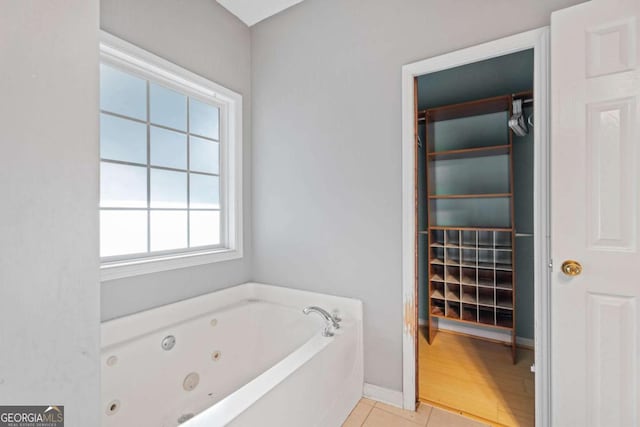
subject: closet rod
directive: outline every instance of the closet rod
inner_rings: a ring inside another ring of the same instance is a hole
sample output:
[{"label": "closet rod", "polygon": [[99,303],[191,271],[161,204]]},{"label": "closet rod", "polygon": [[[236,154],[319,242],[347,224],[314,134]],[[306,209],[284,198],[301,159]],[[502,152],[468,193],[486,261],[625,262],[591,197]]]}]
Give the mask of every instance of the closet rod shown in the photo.
[{"label": "closet rod", "polygon": [[531,91],[523,91],[525,92],[513,93],[511,95],[512,100],[522,100],[522,103],[525,104],[529,103],[533,103],[533,92]]}]

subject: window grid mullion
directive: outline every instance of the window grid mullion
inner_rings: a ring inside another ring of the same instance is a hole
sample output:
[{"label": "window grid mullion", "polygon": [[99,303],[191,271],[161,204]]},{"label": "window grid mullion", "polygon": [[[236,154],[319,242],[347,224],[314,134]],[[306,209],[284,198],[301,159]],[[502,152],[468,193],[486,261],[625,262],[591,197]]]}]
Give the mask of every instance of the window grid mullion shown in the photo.
[{"label": "window grid mullion", "polygon": [[[186,131],[174,128],[147,120],[142,120],[122,114],[117,113],[106,110],[101,109],[100,113],[118,118],[140,123],[141,124],[149,124],[155,127],[163,129],[182,134],[186,134],[190,131]],[[220,139],[217,139],[197,134],[191,134],[195,137],[212,142],[220,142]],[[222,107],[216,105],[216,108],[221,109]],[[149,81],[146,82],[149,83]]]},{"label": "window grid mullion", "polygon": [[[101,158],[100,161],[105,163],[109,163],[123,165],[141,167],[147,167],[147,164],[138,163],[111,159]],[[189,171],[187,169],[183,169],[163,166],[153,165],[149,165],[150,168],[175,172],[180,172],[184,173]],[[220,174],[211,173],[207,172],[191,171],[192,174],[216,177]]]},{"label": "window grid mullion", "polygon": [[151,209],[151,176],[150,159],[151,155],[150,126],[150,84],[149,80],[146,80],[146,111],[147,143],[147,166],[146,164],[147,172],[147,252],[151,254]]},{"label": "window grid mullion", "polygon": [[190,98],[188,95],[186,100],[187,104],[187,124],[186,128],[187,132],[187,172],[187,248],[191,248],[190,230],[191,224],[190,225],[191,211],[191,205],[190,182],[190,130]]},{"label": "window grid mullion", "polygon": [[[122,211],[144,211],[149,210],[148,208],[138,207],[118,207],[108,206],[106,207],[100,207],[101,210]],[[217,212],[222,210],[219,208],[192,208],[188,210],[196,212],[198,211],[213,212]],[[151,208],[150,211],[180,211],[184,212],[186,208]]]},{"label": "window grid mullion", "polygon": [[226,108],[220,107],[218,111],[219,134],[218,137],[219,141],[218,148],[218,170],[219,174],[218,185],[219,202],[220,214],[218,226],[218,230],[220,237],[220,241],[224,246],[228,245],[228,227],[227,223],[228,219],[225,211],[227,203],[227,190],[225,177],[227,176],[226,163],[219,161],[228,155],[226,152],[226,145],[224,142],[226,139],[226,123],[227,119],[226,112]]}]

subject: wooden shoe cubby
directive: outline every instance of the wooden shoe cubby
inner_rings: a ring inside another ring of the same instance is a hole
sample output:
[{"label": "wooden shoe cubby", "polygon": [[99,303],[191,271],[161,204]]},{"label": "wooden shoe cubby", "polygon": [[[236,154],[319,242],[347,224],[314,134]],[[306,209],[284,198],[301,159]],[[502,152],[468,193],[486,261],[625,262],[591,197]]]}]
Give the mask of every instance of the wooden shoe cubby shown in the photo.
[{"label": "wooden shoe cubby", "polygon": [[478,228],[445,228],[431,227],[429,233],[431,259],[429,260],[431,275],[429,294],[429,312],[431,318],[441,318],[488,327],[514,331],[514,312],[515,306],[513,260],[513,234],[511,230]]}]

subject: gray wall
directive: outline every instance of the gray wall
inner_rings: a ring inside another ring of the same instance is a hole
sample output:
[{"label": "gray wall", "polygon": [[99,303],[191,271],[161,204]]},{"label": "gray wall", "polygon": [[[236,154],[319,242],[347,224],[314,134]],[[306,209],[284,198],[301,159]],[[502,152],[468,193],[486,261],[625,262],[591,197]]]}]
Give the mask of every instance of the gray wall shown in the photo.
[{"label": "gray wall", "polygon": [[233,90],[243,95],[244,115],[244,255],[243,259],[105,282],[101,288],[101,316],[105,320],[177,301],[248,281],[251,277],[251,84],[250,30],[245,25],[213,0],[191,0],[187,1],[169,0],[101,0],[100,28],[110,33]]},{"label": "gray wall", "polygon": [[[534,138],[533,131],[530,127],[530,131],[525,137],[514,137],[513,161],[514,167],[514,186],[515,224],[517,232],[523,234],[534,234],[534,201],[533,197],[534,175]],[[515,269],[516,295],[516,328],[517,336],[533,339],[535,330],[534,282],[535,278],[534,259],[534,237],[520,235],[516,239],[516,265]],[[527,118],[533,113],[533,108],[528,107],[523,110]]]},{"label": "gray wall", "polygon": [[414,61],[548,24],[551,11],[580,2],[575,0],[516,1],[506,0],[481,1],[473,0],[307,0],[301,4],[252,27],[253,153],[254,278],[260,281],[363,299],[365,311],[365,381],[400,391],[402,374],[401,220],[401,65]]},{"label": "gray wall", "polygon": [[0,404],[64,404],[68,426],[98,426],[100,421],[99,396],[99,303],[98,258],[98,56],[97,48],[98,16],[98,0],[0,0],[0,194],[2,208],[0,214]]}]

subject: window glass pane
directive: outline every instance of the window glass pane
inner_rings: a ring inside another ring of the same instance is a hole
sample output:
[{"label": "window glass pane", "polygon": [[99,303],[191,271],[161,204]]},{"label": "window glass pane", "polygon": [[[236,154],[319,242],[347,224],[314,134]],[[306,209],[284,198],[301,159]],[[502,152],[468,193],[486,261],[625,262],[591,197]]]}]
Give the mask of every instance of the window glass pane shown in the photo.
[{"label": "window glass pane", "polygon": [[221,173],[226,173],[225,152],[221,146],[222,118],[226,119],[226,112],[218,101],[205,96],[201,100],[190,98],[188,89],[183,90],[181,85],[139,76],[136,70],[109,63],[100,65],[100,257],[121,257],[127,259],[164,251],[180,251],[189,247],[218,246],[227,242],[227,231],[224,225],[225,213],[220,208],[226,204],[226,194],[222,189]]},{"label": "window glass pane", "polygon": [[187,248],[187,211],[151,211],[150,214],[150,247],[151,251],[156,251]]},{"label": "window glass pane", "polygon": [[219,143],[191,136],[190,139],[190,170],[194,171],[218,174],[219,172]]},{"label": "window glass pane", "polygon": [[147,181],[146,168],[142,167],[101,162],[100,195],[100,207],[147,207]]},{"label": "window glass pane", "polygon": [[151,169],[151,208],[187,208],[187,174],[184,172],[178,172],[155,169]]},{"label": "window glass pane", "polygon": [[219,196],[219,178],[215,176],[211,176],[195,174],[190,174],[190,208],[196,208],[217,209],[220,207]]},{"label": "window glass pane", "polygon": [[101,63],[100,68],[100,109],[146,121],[146,81],[142,79],[126,73]]},{"label": "window glass pane", "polygon": [[212,245],[218,245],[221,243],[220,236],[220,211],[190,211],[190,246],[192,247]]},{"label": "window glass pane", "polygon": [[151,152],[150,160],[152,165],[183,169],[187,169],[187,156],[186,135],[180,133],[151,126],[150,130]]},{"label": "window glass pane", "polygon": [[147,211],[128,211],[102,210],[100,213],[100,256],[103,257],[129,254],[142,253],[147,251]]},{"label": "window glass pane", "polygon": [[198,135],[218,140],[219,138],[219,109],[213,106],[190,98],[189,119],[189,132]]},{"label": "window glass pane", "polygon": [[150,119],[152,123],[158,124],[180,130],[186,131],[187,119],[187,97],[177,92],[168,89],[154,83],[150,83]]},{"label": "window glass pane", "polygon": [[145,124],[104,114],[101,114],[100,129],[100,154],[101,158],[115,160],[146,164],[147,160],[147,156],[146,151],[147,147],[146,140],[147,137]]}]

